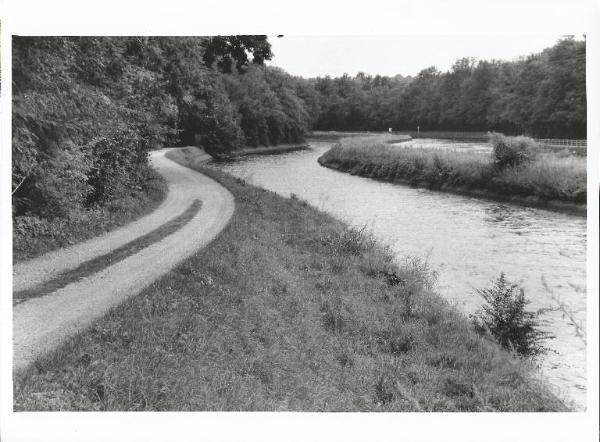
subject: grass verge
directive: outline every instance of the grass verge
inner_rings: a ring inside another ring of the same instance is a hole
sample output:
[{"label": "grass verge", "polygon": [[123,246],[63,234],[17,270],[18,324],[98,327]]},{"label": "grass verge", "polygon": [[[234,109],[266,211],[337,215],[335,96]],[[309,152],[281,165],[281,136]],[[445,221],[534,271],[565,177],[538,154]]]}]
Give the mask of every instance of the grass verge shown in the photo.
[{"label": "grass verge", "polygon": [[391,146],[379,137],[354,137],[343,139],[318,159],[319,163],[326,167],[379,180],[435,189],[541,207],[582,215],[586,215],[586,158],[567,156],[561,156],[550,153],[539,153],[532,162],[519,167],[511,167],[501,170],[494,167],[490,154],[478,152],[404,148],[400,146]]},{"label": "grass verge", "polygon": [[13,223],[13,262],[19,262],[34,258],[50,251],[77,243],[97,236],[133,221],[153,211],[165,199],[168,189],[166,182],[158,173],[154,172],[143,188],[134,190],[126,197],[102,207],[83,211],[72,215],[70,219],[58,218],[51,220],[29,217],[20,217],[15,219]]},{"label": "grass verge", "polygon": [[[15,374],[14,403],[15,410],[264,410],[353,411],[565,411],[564,405],[538,380],[530,364],[515,357],[476,333],[468,320],[431,290],[431,271],[418,259],[396,264],[391,254],[362,230],[349,229],[339,221],[295,198],[287,199],[210,168],[194,166],[226,186],[235,196],[237,207],[230,223],[215,241],[142,292],[111,311],[106,316],[25,371]],[[177,151],[169,157],[188,163],[190,152]]]}]

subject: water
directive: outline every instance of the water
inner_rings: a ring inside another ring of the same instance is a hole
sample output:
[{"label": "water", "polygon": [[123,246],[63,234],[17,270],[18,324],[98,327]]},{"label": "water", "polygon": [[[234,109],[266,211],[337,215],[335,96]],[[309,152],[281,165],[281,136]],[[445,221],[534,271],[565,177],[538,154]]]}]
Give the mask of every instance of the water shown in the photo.
[{"label": "water", "polygon": [[[367,225],[382,242],[389,245],[400,259],[408,255],[426,257],[431,265],[439,271],[437,291],[467,313],[475,311],[482,301],[474,289],[486,287],[503,271],[510,280],[521,285],[532,302],[530,308],[556,307],[558,298],[573,315],[574,320],[585,330],[586,310],[586,218],[530,208],[380,182],[327,169],[317,164],[317,158],[330,147],[331,143],[313,143],[311,150],[281,155],[253,157],[217,166],[223,170],[257,185],[286,196],[293,193],[315,206],[332,214],[355,226]],[[555,388],[559,395],[573,401],[577,409],[585,408],[586,395],[585,356],[585,341],[578,333],[578,329],[562,312],[556,311],[545,316],[548,322],[545,328],[557,337],[547,343],[553,351],[545,356],[542,362],[542,374]]]}]

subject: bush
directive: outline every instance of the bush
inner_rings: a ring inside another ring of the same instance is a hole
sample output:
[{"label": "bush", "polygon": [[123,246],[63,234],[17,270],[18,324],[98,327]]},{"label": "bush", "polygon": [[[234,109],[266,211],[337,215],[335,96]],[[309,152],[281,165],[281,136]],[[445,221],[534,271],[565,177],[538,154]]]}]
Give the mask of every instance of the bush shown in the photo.
[{"label": "bush", "polygon": [[477,331],[483,334],[489,333],[506,349],[513,350],[518,354],[524,356],[535,356],[546,353],[547,349],[540,344],[543,340],[553,337],[548,333],[539,330],[538,314],[525,309],[529,302],[526,298],[523,289],[516,284],[510,283],[505,277],[503,272],[495,282],[492,288],[477,290],[487,303],[471,317]]},{"label": "bush", "polygon": [[30,189],[29,196],[32,206],[30,212],[47,218],[62,217],[68,218],[71,214],[80,209],[91,190],[87,175],[90,170],[90,156],[81,147],[69,142],[65,142],[58,148],[53,151],[52,155],[40,162],[40,166],[31,176],[25,187]]},{"label": "bush", "polygon": [[493,148],[493,157],[494,165],[499,169],[504,169],[508,167],[517,167],[530,161],[534,158],[536,150],[538,149],[537,143],[533,139],[523,136],[513,137],[509,137],[499,134],[494,134],[489,138]]}]

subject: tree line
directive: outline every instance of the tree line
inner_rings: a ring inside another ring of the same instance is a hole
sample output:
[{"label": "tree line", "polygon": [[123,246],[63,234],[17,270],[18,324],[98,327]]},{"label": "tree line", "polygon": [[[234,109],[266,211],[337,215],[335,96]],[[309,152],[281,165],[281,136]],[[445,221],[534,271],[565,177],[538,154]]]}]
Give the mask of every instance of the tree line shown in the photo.
[{"label": "tree line", "polygon": [[237,36],[221,37],[13,37],[13,214],[45,217],[66,216],[78,210],[101,205],[143,185],[150,173],[148,151],[162,146],[198,144],[215,156],[223,156],[242,147],[301,142],[309,130],[415,130],[488,130],[545,137],[585,137],[586,121],[585,72],[585,42],[567,38],[541,53],[510,62],[460,59],[444,74],[433,67],[422,70],[416,77],[364,75],[304,79],[290,75],[278,68],[263,64],[273,57],[267,36]]},{"label": "tree line", "polygon": [[479,61],[469,58],[463,58],[456,61],[448,72],[441,72],[434,67],[425,68],[414,77],[401,77],[371,76],[360,73],[354,77],[346,75],[336,78],[324,77],[306,80],[317,92],[318,112],[313,128],[317,130],[386,130],[390,127],[395,129],[416,131],[417,126],[424,130],[489,131],[493,130],[510,134],[523,134],[543,138],[586,138],[586,43],[566,37],[542,52],[512,61]]}]

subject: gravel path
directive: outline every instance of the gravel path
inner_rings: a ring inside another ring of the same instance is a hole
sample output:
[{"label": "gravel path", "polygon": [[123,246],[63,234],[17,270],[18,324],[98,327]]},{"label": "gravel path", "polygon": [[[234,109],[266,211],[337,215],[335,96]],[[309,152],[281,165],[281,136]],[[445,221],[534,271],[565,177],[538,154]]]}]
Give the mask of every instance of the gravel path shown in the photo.
[{"label": "gravel path", "polygon": [[226,225],[234,211],[234,198],[224,187],[204,175],[180,165],[166,158],[165,154],[169,149],[153,152],[152,163],[168,182],[169,190],[166,200],[153,213],[115,231],[68,248],[52,252],[14,267],[14,291],[32,288],[64,271],[75,267],[85,261],[113,250],[132,240],[149,232],[181,214],[198,198],[202,201],[202,208],[192,220],[175,233],[151,245],[137,253],[88,277],[68,285],[49,295],[29,300],[14,307],[13,314],[14,369],[24,368],[37,357],[57,346],[68,336],[87,326],[94,320],[125,299],[136,294],[181,261],[211,241]]},{"label": "gravel path", "polygon": [[[84,262],[118,248],[138,237],[148,233],[179,215],[189,207],[191,201],[187,192],[182,192],[176,187],[170,185],[167,196],[161,205],[153,212],[127,225],[97,237],[70,247],[50,252],[34,259],[16,264],[13,269],[13,292],[32,289],[60,273],[73,268]],[[151,152],[151,163],[165,178],[170,183],[177,183],[181,167],[164,157],[165,150]]]}]

